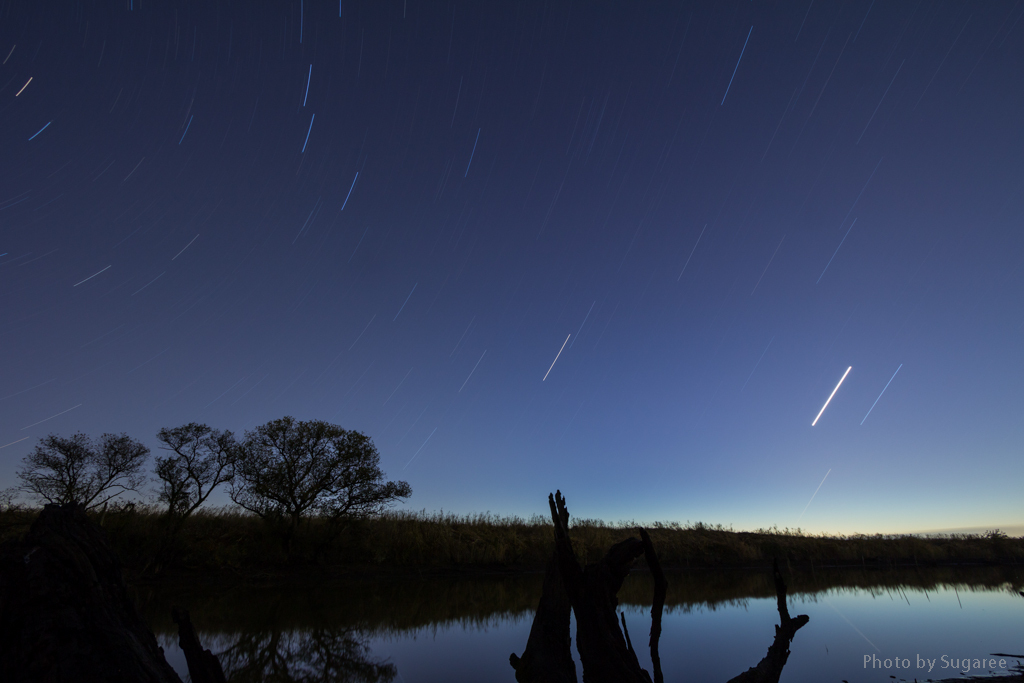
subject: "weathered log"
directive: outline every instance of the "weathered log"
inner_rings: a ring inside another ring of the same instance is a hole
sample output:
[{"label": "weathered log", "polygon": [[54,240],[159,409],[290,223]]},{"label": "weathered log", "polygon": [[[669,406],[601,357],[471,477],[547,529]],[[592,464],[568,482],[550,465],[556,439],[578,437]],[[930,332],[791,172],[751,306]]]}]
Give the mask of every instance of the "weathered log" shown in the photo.
[{"label": "weathered log", "polygon": [[[509,656],[510,663],[516,672],[516,678],[519,683],[577,683],[575,664],[571,652],[570,619],[571,608],[558,565],[557,548],[547,565],[541,597],[531,630],[527,645],[521,658],[514,653]],[[563,525],[568,524],[568,513],[564,512]]]},{"label": "weathered log", "polygon": [[559,490],[553,496],[549,496],[549,503],[555,528],[556,553],[563,582],[576,619],[577,645],[585,683],[651,683],[650,675],[640,666],[635,653],[620,629],[617,614],[617,594],[634,560],[644,552],[643,543],[633,537],[614,545],[600,561],[581,569],[573,551],[568,535],[568,512]]},{"label": "weathered log", "polygon": [[514,653],[510,655],[510,663],[516,672],[515,676],[518,683],[577,683],[575,663],[571,654],[570,617],[571,607],[562,580],[556,555],[547,564],[542,593],[524,652],[521,658]]},{"label": "weathered log", "polygon": [[[569,640],[569,608],[576,615],[577,645],[585,683],[652,683],[650,674],[641,667],[630,639],[624,614],[620,615],[621,631],[617,617],[618,593],[634,559],[644,554],[654,582],[650,644],[655,683],[663,683],[659,646],[667,582],[647,530],[638,527],[641,541],[631,538],[614,545],[600,562],[581,568],[575,556],[568,534],[569,514],[559,490],[548,498],[555,534],[555,554],[548,568],[543,592],[524,656],[510,655],[519,683],[567,683],[576,681]],[[767,654],[756,666],[732,679],[729,683],[777,683],[790,654],[789,647],[796,632],[810,620],[805,614],[791,619],[787,604],[787,589],[776,560],[772,565],[780,623]]]},{"label": "weathered log", "polygon": [[204,650],[192,625],[188,611],[175,607],[172,610],[172,618],[178,626],[179,636],[179,644],[185,656],[190,675],[191,683],[226,683],[225,675],[218,659],[209,649]]},{"label": "weathered log", "polygon": [[113,683],[117,682],[180,683],[179,677],[166,661],[153,633],[147,628],[127,593],[119,566],[100,527],[88,519],[81,505],[46,505],[23,541],[9,541],[0,546],[0,679],[8,683],[42,683],[70,681]]},{"label": "weathered log", "polygon": [[777,559],[773,563],[773,574],[776,591],[777,607],[780,617],[780,625],[775,627],[775,637],[765,657],[754,667],[730,680],[729,683],[777,683],[790,653],[789,646],[797,630],[807,624],[810,618],[806,615],[800,615],[794,618],[790,617],[786,601],[787,597],[787,588],[782,578]]}]

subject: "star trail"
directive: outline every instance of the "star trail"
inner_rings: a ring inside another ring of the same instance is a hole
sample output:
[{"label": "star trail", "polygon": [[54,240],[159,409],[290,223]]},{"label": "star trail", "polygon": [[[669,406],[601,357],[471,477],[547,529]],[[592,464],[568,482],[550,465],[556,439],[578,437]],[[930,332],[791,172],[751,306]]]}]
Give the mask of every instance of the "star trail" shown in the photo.
[{"label": "star trail", "polygon": [[[156,431],[193,421],[239,433],[281,416],[329,420],[372,437],[387,475],[409,480],[411,509],[532,515],[556,487],[568,493],[577,517],[712,521],[747,529],[777,525],[848,533],[1019,524],[1024,363],[1024,6],[1013,2],[919,3],[470,3],[446,2],[258,2],[8,3],[0,9],[0,397],[0,489],[16,486],[20,460],[47,434],[125,432],[156,449]],[[810,420],[844,368],[856,365],[815,425]]]}]

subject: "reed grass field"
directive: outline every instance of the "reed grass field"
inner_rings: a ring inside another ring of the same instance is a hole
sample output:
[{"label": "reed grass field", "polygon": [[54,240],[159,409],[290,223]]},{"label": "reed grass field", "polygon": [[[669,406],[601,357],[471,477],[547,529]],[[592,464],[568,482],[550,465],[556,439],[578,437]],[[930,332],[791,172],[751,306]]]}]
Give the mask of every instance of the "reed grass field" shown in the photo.
[{"label": "reed grass field", "polygon": [[[137,574],[184,573],[255,575],[302,570],[331,573],[365,573],[526,572],[543,570],[554,549],[552,524],[540,515],[529,518],[418,512],[388,512],[374,517],[337,522],[315,517],[306,518],[295,530],[231,508],[201,510],[189,517],[175,534],[160,508],[129,504],[109,511],[88,513],[105,529],[114,550],[128,572]],[[776,558],[794,567],[831,567],[928,566],[965,564],[1024,565],[1024,538],[1009,537],[996,529],[980,535],[961,534],[933,537],[910,535],[866,535],[844,536],[810,535],[797,530],[771,528],[747,532],[699,523],[684,525],[672,521],[647,526],[663,566],[668,569],[767,566]],[[571,541],[579,561],[596,562],[617,542],[637,534],[635,523],[579,519],[570,523]],[[15,509],[0,512],[0,542],[26,533],[39,509]]]}]

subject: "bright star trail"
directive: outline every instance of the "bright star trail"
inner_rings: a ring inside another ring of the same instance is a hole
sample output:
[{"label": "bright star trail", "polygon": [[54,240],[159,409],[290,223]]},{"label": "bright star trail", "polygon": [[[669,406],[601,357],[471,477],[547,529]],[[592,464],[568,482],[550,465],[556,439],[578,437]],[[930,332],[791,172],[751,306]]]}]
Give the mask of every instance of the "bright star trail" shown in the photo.
[{"label": "bright star trail", "polygon": [[830,395],[812,423],[812,426],[815,426],[817,422],[847,376],[852,368],[852,366],[849,366]]},{"label": "bright star trail", "polygon": [[45,130],[52,122],[47,122],[43,127],[29,138],[27,139],[30,141],[32,140]]},{"label": "bright star trail", "polygon": [[[356,172],[349,189],[343,202],[340,211],[343,211],[348,202],[350,196],[354,188],[359,176],[359,172]],[[365,231],[364,234],[365,237]]]},{"label": "bright star trail", "polygon": [[309,126],[302,148],[301,153],[305,153],[306,148],[315,118],[315,112],[311,117]]}]

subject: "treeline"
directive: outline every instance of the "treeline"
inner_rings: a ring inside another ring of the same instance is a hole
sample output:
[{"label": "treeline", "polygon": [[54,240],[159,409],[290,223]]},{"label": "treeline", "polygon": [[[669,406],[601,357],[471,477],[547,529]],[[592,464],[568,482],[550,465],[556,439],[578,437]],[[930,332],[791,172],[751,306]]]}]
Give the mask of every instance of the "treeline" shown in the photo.
[{"label": "treeline", "polygon": [[[36,503],[77,504],[105,519],[144,520],[145,538],[125,548],[122,557],[145,558],[143,569],[181,563],[189,544],[181,538],[189,522],[217,488],[225,487],[237,508],[263,523],[262,535],[271,535],[286,557],[291,557],[294,538],[305,520],[313,517],[335,533],[353,520],[380,514],[392,503],[412,495],[409,483],[386,481],[379,464],[380,455],[368,436],[320,420],[299,421],[287,416],[247,431],[241,440],[232,433],[197,423],[161,429],[156,436],[166,454],[153,458],[152,476],[147,476],[150,448],[126,434],[104,434],[97,440],[81,432],[67,438],[53,433],[41,439],[16,473],[22,485],[6,491],[0,507],[7,519],[24,518],[26,511],[17,499],[26,494]],[[142,495],[145,483],[157,482],[156,501],[127,500],[127,494]],[[253,520],[236,513],[228,528],[246,528]],[[207,513],[192,528],[205,528],[209,519],[228,519]]]},{"label": "treeline", "polygon": [[[165,571],[248,574],[306,569],[318,571],[356,571],[543,570],[554,549],[551,519],[394,512],[388,506],[412,495],[408,483],[387,481],[379,466],[379,454],[368,436],[321,421],[300,421],[284,416],[247,432],[241,437],[194,422],[157,433],[164,454],[151,459],[148,447],[125,434],[46,436],[24,460],[18,474],[21,485],[0,502],[0,541],[23,534],[39,510],[12,502],[12,494],[29,495],[34,503],[79,503],[104,526],[120,559],[130,571],[153,574]],[[997,530],[985,534],[929,538],[914,536],[813,536],[777,529],[741,532],[702,525],[656,524],[648,530],[665,567],[759,566],[777,559],[801,566],[877,566],[981,563],[1024,564],[1024,538],[1010,538]],[[612,545],[637,534],[635,526],[574,519],[572,541],[576,556],[586,562],[597,561]],[[205,507],[211,493],[220,487],[226,489],[235,506],[217,509]],[[129,501],[124,494],[140,492],[149,480],[157,483],[156,498]]]},{"label": "treeline", "polygon": [[[93,513],[106,530],[121,561],[133,572],[217,573],[254,577],[298,570],[319,574],[333,573],[527,571],[542,571],[553,552],[553,531],[550,521],[538,516],[528,520],[515,517],[475,516],[387,511],[341,522],[328,516],[309,516],[291,534],[289,544],[282,543],[283,534],[289,532],[288,520],[271,521],[237,509],[201,510],[190,516],[167,547],[164,512],[156,506],[128,505]],[[1000,532],[932,538],[913,536],[816,536],[770,530],[739,532],[703,525],[656,524],[648,530],[664,566],[672,569],[735,566],[768,566],[774,557],[798,570],[837,566],[876,567],[964,564],[1024,564],[1024,538],[1011,538]],[[577,557],[588,562],[597,561],[615,543],[636,534],[636,527],[624,524],[610,525],[583,519],[572,526],[572,543]],[[24,532],[36,513],[24,509],[0,513],[0,534],[8,538]]]}]

